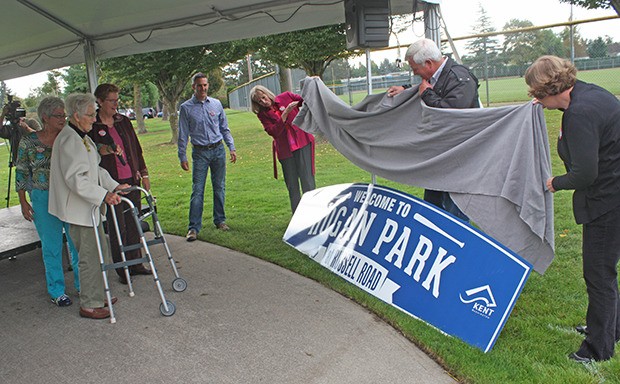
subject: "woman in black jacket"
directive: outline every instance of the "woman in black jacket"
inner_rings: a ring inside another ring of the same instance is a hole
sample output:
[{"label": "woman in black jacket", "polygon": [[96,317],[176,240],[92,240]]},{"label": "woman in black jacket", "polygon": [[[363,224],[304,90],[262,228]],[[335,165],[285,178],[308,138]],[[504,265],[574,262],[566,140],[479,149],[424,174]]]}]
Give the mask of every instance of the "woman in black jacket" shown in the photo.
[{"label": "woman in black jacket", "polygon": [[568,356],[573,360],[583,362],[609,360],[614,354],[614,345],[620,338],[620,300],[618,290],[617,267],[620,256],[620,101],[613,95],[601,87],[576,80],[576,68],[569,61],[553,56],[543,56],[534,62],[525,73],[525,80],[529,87],[529,94],[545,108],[563,110],[562,124],[557,146],[559,156],[563,160],[567,173],[549,178],[546,186],[551,192],[574,189],[573,210],[577,224],[583,224],[583,272],[589,299],[586,319],[587,327],[583,328],[586,337],[578,351]]}]

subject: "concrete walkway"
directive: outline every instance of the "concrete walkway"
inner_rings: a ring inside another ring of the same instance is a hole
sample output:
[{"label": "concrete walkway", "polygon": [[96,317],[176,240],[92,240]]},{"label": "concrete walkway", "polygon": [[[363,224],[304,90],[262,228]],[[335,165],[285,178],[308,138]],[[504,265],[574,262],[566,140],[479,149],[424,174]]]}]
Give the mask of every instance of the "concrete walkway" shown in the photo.
[{"label": "concrete walkway", "polygon": [[159,310],[160,299],[151,276],[137,276],[134,280],[135,298],[127,297],[127,288],[111,277],[112,293],[120,299],[114,307],[118,323],[80,318],[78,314],[79,305],[69,272],[65,276],[69,282],[67,292],[75,301],[72,307],[60,308],[50,303],[46,292],[44,272],[39,249],[22,255],[14,261],[0,261],[0,383],[232,383],[431,383],[438,384],[455,382],[442,368],[386,323],[351,301],[313,281],[274,265],[240,253],[199,241],[188,243],[182,238],[168,235],[167,239],[181,275],[189,284],[185,292],[173,292],[171,283],[174,276],[161,245],[152,246],[151,250],[168,300],[176,304],[176,313],[170,317],[163,317]]}]

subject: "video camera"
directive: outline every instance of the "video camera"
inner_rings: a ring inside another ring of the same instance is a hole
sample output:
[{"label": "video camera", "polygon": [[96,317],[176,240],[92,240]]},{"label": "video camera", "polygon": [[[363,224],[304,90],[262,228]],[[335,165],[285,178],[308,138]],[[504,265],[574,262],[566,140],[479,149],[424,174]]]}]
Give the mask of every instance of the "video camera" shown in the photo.
[{"label": "video camera", "polygon": [[19,142],[22,136],[22,132],[19,128],[20,119],[26,116],[26,111],[20,107],[20,101],[14,100],[12,95],[7,94],[8,103],[3,108],[5,119],[10,123],[5,126],[4,121],[0,121],[0,138],[7,139],[9,140],[9,146],[11,154],[9,161],[9,168],[16,161]]},{"label": "video camera", "polygon": [[13,100],[13,95],[7,94],[8,103],[4,107],[5,118],[9,123],[8,125],[4,125],[4,121],[0,121],[0,138],[8,139],[12,139],[13,137],[18,135],[18,127],[20,118],[26,117],[26,113],[25,109],[20,108],[21,104],[18,100]]},{"label": "video camera", "polygon": [[12,125],[17,126],[19,123],[19,119],[26,116],[26,112],[25,109],[21,108],[21,103],[17,100],[13,100],[13,95],[7,94],[8,103],[6,105],[6,110],[5,119],[9,121]]}]

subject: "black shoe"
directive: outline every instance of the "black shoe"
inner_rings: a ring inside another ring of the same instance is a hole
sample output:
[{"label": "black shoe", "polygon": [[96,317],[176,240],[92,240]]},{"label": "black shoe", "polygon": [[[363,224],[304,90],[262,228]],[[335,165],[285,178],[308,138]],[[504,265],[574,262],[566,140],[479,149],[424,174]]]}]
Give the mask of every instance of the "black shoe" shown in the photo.
[{"label": "black shoe", "polygon": [[130,275],[134,276],[135,275],[151,275],[152,273],[152,271],[142,265],[138,266],[136,266],[132,268],[130,268]]},{"label": "black shoe", "polygon": [[594,362],[594,359],[586,357],[582,357],[575,352],[569,355],[568,358],[576,362],[585,364]]},{"label": "black shoe", "polygon": [[580,325],[575,327],[575,331],[583,335],[588,335],[588,330],[586,325]]},{"label": "black shoe", "polygon": [[127,285],[128,283],[126,277],[123,275],[119,275],[119,282],[124,285]]}]

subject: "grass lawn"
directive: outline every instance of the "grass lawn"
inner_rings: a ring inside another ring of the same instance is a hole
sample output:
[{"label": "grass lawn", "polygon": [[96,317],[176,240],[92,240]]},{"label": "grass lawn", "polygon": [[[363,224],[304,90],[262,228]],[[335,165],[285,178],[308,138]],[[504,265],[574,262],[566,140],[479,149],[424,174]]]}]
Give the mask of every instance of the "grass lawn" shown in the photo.
[{"label": "grass lawn", "polygon": [[[487,354],[456,339],[442,334],[433,328],[393,308],[341,279],[282,242],[282,236],[290,219],[288,196],[282,178],[275,180],[272,175],[271,141],[254,114],[247,112],[228,111],[229,122],[237,145],[238,162],[228,166],[226,192],[227,223],[233,228],[228,232],[217,231],[211,223],[211,191],[208,187],[205,198],[204,228],[199,235],[199,239],[237,250],[274,263],[315,280],[359,303],[392,325],[439,362],[459,381],[474,383],[620,383],[620,357],[586,367],[568,360],[567,355],[577,349],[582,339],[572,328],[584,323],[587,299],[581,268],[581,228],[575,224],[571,210],[571,192],[559,192],[555,196],[556,259],[543,277],[533,272],[493,350]],[[171,136],[167,122],[150,118],[146,123],[148,133],[139,136],[150,172],[153,194],[157,197],[158,211],[163,228],[167,233],[185,236],[191,187],[191,173],[180,169],[175,146],[168,143]],[[316,151],[317,187],[349,182],[370,182],[371,175],[357,168],[335,151],[329,143],[318,140]],[[561,114],[554,111],[546,111],[555,174],[562,172],[562,166],[556,154],[555,145]],[[8,175],[7,166],[7,149],[0,146],[0,192],[6,193]],[[421,189],[379,179],[376,182],[421,197]],[[11,192],[11,205],[17,205],[17,195]]]}]

